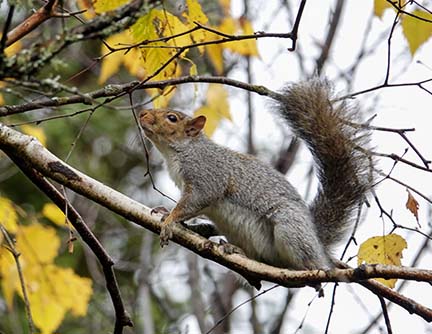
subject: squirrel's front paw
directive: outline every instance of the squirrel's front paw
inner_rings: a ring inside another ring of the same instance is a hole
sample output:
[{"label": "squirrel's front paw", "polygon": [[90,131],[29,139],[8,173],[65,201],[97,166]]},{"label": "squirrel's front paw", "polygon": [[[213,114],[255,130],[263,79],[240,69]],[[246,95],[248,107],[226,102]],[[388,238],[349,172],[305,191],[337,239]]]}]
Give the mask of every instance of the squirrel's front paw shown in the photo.
[{"label": "squirrel's front paw", "polygon": [[150,212],[151,215],[160,215],[161,217],[161,221],[164,221],[167,217],[169,214],[169,209],[168,211],[165,207],[159,206],[158,207],[152,208]]},{"label": "squirrel's front paw", "polygon": [[224,253],[231,255],[232,254],[238,254],[245,255],[244,251],[239,247],[235,245],[229,243],[222,239],[220,239],[219,242],[219,247],[221,247]]},{"label": "squirrel's front paw", "polygon": [[163,247],[167,245],[168,245],[169,239],[171,239],[173,235],[171,228],[167,225],[163,225],[161,229],[160,236],[160,246]]}]

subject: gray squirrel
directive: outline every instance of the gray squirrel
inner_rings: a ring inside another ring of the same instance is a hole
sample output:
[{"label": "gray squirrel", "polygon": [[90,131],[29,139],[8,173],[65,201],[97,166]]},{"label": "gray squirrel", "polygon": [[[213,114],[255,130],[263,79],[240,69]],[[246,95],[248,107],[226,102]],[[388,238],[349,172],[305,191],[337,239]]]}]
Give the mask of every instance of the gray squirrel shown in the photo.
[{"label": "gray squirrel", "polygon": [[140,112],[140,122],[145,134],[161,153],[166,161],[170,177],[181,190],[181,196],[176,205],[163,222],[160,237],[162,247],[172,237],[171,224],[181,222],[200,215],[205,215],[214,223],[218,231],[232,244],[241,248],[248,257],[274,266],[299,270],[328,269],[333,267],[331,248],[343,239],[353,220],[353,214],[371,185],[369,174],[370,162],[366,154],[357,149],[368,136],[367,131],[351,125],[357,113],[344,103],[331,103],[331,87],[326,81],[317,78],[289,85],[280,93],[272,96],[276,101],[275,109],[288,123],[295,135],[304,140],[313,155],[320,184],[317,194],[311,205],[307,205],[295,189],[284,176],[269,165],[252,156],[239,153],[217,144],[206,137],[202,131],[206,121],[204,115],[192,118],[180,112],[168,109],[145,109]]}]

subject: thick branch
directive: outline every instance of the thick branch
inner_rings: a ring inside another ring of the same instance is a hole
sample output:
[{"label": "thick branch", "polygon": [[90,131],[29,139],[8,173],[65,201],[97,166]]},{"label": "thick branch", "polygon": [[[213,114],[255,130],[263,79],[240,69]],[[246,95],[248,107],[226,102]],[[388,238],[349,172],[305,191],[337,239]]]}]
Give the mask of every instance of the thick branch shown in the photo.
[{"label": "thick branch", "polygon": [[[24,53],[19,53],[8,61],[7,65],[0,74],[0,77],[13,77],[18,78],[34,74],[55,56],[71,44],[91,39],[105,38],[117,32],[125,29],[135,22],[138,17],[142,14],[143,6],[143,0],[135,0],[106,15],[98,16],[88,23],[73,28],[60,38],[53,39],[47,44],[43,44],[43,52],[41,52],[41,45],[40,41],[35,42],[32,46],[26,49]],[[147,3],[152,4],[157,1],[153,0]],[[8,41],[13,39],[8,36]]]},{"label": "thick branch", "polygon": [[16,27],[7,34],[6,47],[14,43],[32,31],[45,21],[54,16],[55,16],[55,8],[57,4],[57,0],[49,0],[45,5],[40,8]]},{"label": "thick branch", "polygon": [[134,81],[124,84],[110,84],[101,89],[85,94],[78,94],[65,97],[56,97],[39,99],[32,102],[16,105],[4,106],[0,107],[0,116],[6,116],[47,107],[56,107],[65,105],[81,103],[91,105],[94,99],[106,97],[114,97],[128,92],[139,86],[139,89],[159,88],[162,89],[166,87],[180,84],[201,82],[208,83],[217,83],[247,90],[265,96],[274,98],[278,98],[279,94],[263,86],[246,84],[247,83],[223,77],[207,76],[186,76],[167,80],[140,83],[139,81]]},{"label": "thick branch", "polygon": [[[173,241],[187,248],[205,258],[210,259],[235,271],[250,280],[264,280],[276,283],[286,287],[302,287],[306,285],[313,285],[320,282],[358,282],[370,284],[364,280],[377,277],[388,278],[400,278],[418,281],[432,282],[432,271],[404,267],[377,265],[362,266],[355,269],[336,269],[325,272],[321,270],[305,271],[291,271],[286,269],[278,268],[254,261],[239,254],[226,254],[220,246],[196,234],[177,224],[173,229]],[[34,138],[20,133],[0,123],[0,148],[8,155],[14,156],[18,155],[32,165],[32,167],[44,175],[64,185],[114,212],[155,233],[160,233],[160,223],[150,215],[150,209],[143,205],[89,177],[60,160],[46,149]],[[432,310],[411,301],[409,309],[402,303],[398,304],[428,321],[432,321]],[[378,284],[380,292],[390,290]],[[397,296],[406,300],[402,295]],[[398,302],[397,297],[392,301]]]}]

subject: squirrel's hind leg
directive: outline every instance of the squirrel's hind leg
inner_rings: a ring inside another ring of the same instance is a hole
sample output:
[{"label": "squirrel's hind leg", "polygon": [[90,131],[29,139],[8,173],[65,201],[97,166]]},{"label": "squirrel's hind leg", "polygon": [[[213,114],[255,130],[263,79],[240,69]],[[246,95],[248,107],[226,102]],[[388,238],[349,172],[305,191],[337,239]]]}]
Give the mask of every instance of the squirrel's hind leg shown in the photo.
[{"label": "squirrel's hind leg", "polygon": [[317,238],[315,234],[308,233],[304,233],[303,229],[315,229],[311,222],[306,221],[305,217],[290,217],[289,221],[278,216],[274,221],[274,244],[277,254],[277,261],[276,265],[286,268],[300,270],[306,270],[321,269],[326,270],[332,268],[331,263],[329,258],[321,243]]}]

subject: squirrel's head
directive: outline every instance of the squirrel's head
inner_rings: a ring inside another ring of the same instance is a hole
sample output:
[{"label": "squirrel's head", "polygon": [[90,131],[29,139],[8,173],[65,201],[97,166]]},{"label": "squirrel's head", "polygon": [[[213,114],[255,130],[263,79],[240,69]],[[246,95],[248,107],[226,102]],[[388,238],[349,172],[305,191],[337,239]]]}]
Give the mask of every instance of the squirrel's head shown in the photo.
[{"label": "squirrel's head", "polygon": [[205,116],[198,116],[194,118],[188,116],[178,111],[167,109],[145,109],[140,112],[139,118],[141,127],[143,128],[145,134],[158,148],[172,144],[189,141],[200,134],[205,124],[206,120]]}]

